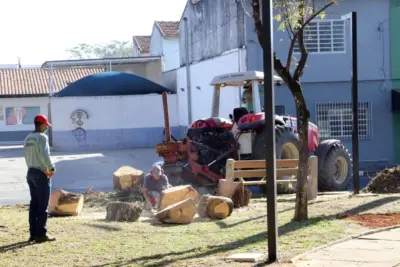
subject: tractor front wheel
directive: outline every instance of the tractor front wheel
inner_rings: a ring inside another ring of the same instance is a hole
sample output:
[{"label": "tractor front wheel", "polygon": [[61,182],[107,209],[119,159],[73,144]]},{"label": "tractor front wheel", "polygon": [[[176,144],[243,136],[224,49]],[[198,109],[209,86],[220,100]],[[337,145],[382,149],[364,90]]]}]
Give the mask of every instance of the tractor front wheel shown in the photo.
[{"label": "tractor front wheel", "polygon": [[335,143],[327,154],[323,164],[320,168],[319,172],[318,179],[319,188],[324,191],[341,191],[346,190],[351,182],[352,178],[352,161],[348,152],[345,146],[340,143]]}]

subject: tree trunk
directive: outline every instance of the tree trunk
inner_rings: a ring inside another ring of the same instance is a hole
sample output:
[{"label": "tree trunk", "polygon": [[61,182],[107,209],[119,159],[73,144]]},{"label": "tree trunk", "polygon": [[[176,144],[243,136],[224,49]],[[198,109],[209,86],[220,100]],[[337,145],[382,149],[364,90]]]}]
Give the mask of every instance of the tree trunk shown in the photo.
[{"label": "tree trunk", "polygon": [[307,181],[308,173],[308,128],[309,112],[307,108],[300,84],[296,82],[296,86],[300,93],[295,93],[294,95],[298,117],[299,141],[300,141],[299,154],[299,159],[297,179],[297,186],[296,199],[295,212],[294,221],[304,221],[308,219],[308,206],[307,189],[308,179]]},{"label": "tree trunk", "polygon": [[165,223],[184,224],[188,224],[192,222],[197,211],[196,208],[196,202],[192,199],[189,198],[169,206],[166,208],[156,213],[155,217],[161,222]]},{"label": "tree trunk", "polygon": [[106,210],[106,220],[111,221],[115,221],[124,222],[122,221],[134,222],[138,220],[142,212],[142,207],[139,205],[134,203],[116,202],[112,202],[107,205]]},{"label": "tree trunk", "polygon": [[170,206],[181,201],[188,199],[192,199],[196,204],[199,200],[200,196],[198,193],[192,186],[188,185],[183,185],[181,186],[177,186],[163,190],[161,197],[159,206],[158,211],[161,211]]},{"label": "tree trunk", "polygon": [[50,215],[55,216],[78,216],[81,212],[83,208],[84,200],[84,196],[81,194],[76,194],[65,191],[60,189],[51,193],[48,211]]},{"label": "tree trunk", "polygon": [[219,196],[204,195],[202,196],[201,196],[200,200],[197,206],[197,213],[198,213],[200,217],[214,219],[224,219],[229,216],[230,216],[233,210],[233,202],[230,198]]}]

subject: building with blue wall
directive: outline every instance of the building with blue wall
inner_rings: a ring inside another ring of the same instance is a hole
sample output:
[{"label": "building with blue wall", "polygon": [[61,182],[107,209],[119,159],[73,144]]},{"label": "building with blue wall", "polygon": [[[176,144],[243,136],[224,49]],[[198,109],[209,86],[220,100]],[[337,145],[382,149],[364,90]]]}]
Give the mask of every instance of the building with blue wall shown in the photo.
[{"label": "building with blue wall", "polygon": [[[400,159],[394,157],[393,140],[395,135],[392,125],[391,96],[391,71],[390,5],[389,0],[346,0],[329,8],[323,20],[314,19],[306,33],[309,54],[307,66],[302,77],[302,85],[312,121],[318,125],[322,139],[340,139],[351,150],[352,117],[351,104],[351,24],[341,20],[341,16],[353,11],[358,13],[359,116],[359,126],[360,166],[368,169],[379,168],[396,163],[400,163]],[[242,6],[234,0],[201,0],[194,4],[189,0],[182,17],[188,17],[189,40],[200,40],[190,45],[189,63],[217,57],[227,51],[245,46],[247,55],[246,70],[263,70],[263,61],[262,50],[258,41],[253,20],[244,11]],[[275,102],[279,113],[295,115],[294,101],[287,87],[276,87]],[[274,38],[274,48],[279,58],[286,62],[289,45],[287,32],[275,31]],[[187,58],[184,52],[185,38],[184,24],[181,20],[180,35],[181,67],[185,66]],[[317,9],[326,2],[322,0],[315,0],[314,5]],[[212,10],[212,16],[207,14]]]},{"label": "building with blue wall", "polygon": [[[390,8],[388,0],[347,0],[328,8],[325,20],[313,20],[306,35],[309,40],[307,46],[309,53],[308,61],[302,79],[303,90],[311,116],[311,120],[318,125],[322,139],[332,138],[341,140],[351,150],[352,127],[351,82],[352,61],[351,52],[351,22],[342,21],[341,16],[353,11],[357,11],[358,21],[358,64],[359,86],[359,143],[360,165],[365,167],[377,165],[380,167],[394,163],[391,99],[390,61],[390,33],[389,26]],[[246,43],[248,54],[248,69],[253,70],[263,70],[263,64],[261,55],[262,51],[255,32],[253,21],[247,16],[246,21]],[[285,87],[278,87],[276,91],[275,103],[287,114],[295,114],[295,107],[290,91]],[[274,48],[280,58],[286,63],[289,40],[286,32],[276,31],[274,35]],[[326,3],[321,0],[315,0],[315,5]]]}]

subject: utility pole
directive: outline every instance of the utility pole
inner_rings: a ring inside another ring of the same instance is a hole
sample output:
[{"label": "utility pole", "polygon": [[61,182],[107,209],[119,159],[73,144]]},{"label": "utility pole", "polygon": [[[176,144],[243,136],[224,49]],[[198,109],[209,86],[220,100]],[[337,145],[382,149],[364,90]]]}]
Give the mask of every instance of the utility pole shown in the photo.
[{"label": "utility pole", "polygon": [[357,12],[352,12],[345,15],[341,16],[341,20],[351,22],[352,49],[352,89],[351,93],[352,97],[352,119],[353,117],[352,126],[352,145],[353,167],[353,188],[354,194],[359,194],[360,190],[359,164],[359,141],[358,106],[358,47],[357,43],[358,39],[357,32]]},{"label": "utility pole", "polygon": [[263,0],[261,9],[262,13],[263,31],[262,33],[264,38],[263,51],[264,73],[264,105],[265,119],[266,149],[265,147],[266,159],[267,195],[267,212],[268,234],[268,258],[271,263],[277,261],[278,243],[277,212],[277,197],[276,174],[275,135],[275,126],[274,81],[273,52],[273,38],[272,5],[272,0]]}]

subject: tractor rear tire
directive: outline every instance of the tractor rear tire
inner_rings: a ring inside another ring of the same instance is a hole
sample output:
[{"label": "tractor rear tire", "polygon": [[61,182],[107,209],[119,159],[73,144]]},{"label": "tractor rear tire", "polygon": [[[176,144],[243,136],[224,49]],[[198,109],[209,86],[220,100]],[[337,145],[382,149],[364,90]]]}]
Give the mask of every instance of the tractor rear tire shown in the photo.
[{"label": "tractor rear tire", "polygon": [[323,165],[319,171],[318,176],[318,181],[319,189],[323,191],[342,191],[347,190],[352,180],[352,160],[347,149],[344,145],[340,143],[335,143],[326,156]]},{"label": "tractor rear tire", "polygon": [[[287,126],[277,125],[275,127],[275,133],[276,155],[276,159],[299,159],[299,138],[293,132],[291,128]],[[254,143],[253,152],[253,159],[257,160],[261,159],[265,159],[265,147],[266,139],[265,131],[261,131],[263,132],[257,136]]]},{"label": "tractor rear tire", "polygon": [[[276,159],[299,159],[299,140],[297,136],[290,127],[282,125],[275,125],[275,130]],[[253,159],[258,160],[265,159],[265,144],[266,138],[265,131],[262,131],[255,139],[253,150]],[[290,194],[295,192],[296,182],[293,182],[291,188],[289,184],[280,184],[282,183],[277,184],[277,192],[280,194]],[[266,187],[262,185],[262,191],[265,195],[266,191]],[[280,177],[280,179],[290,179],[290,177]]]}]

